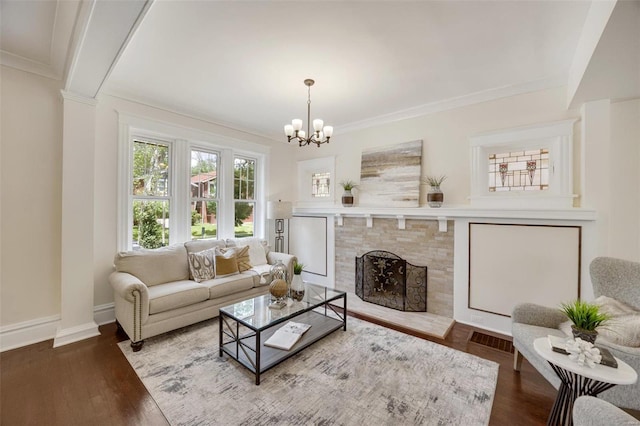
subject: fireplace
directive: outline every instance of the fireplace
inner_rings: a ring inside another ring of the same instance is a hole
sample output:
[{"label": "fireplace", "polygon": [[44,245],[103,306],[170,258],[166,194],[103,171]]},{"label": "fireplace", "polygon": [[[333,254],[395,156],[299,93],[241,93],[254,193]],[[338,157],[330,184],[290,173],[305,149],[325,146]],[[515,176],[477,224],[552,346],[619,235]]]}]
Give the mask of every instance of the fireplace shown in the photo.
[{"label": "fireplace", "polygon": [[388,251],[377,250],[366,253],[360,257],[356,257],[356,294],[364,301],[402,311],[427,312],[427,266],[416,266]]}]

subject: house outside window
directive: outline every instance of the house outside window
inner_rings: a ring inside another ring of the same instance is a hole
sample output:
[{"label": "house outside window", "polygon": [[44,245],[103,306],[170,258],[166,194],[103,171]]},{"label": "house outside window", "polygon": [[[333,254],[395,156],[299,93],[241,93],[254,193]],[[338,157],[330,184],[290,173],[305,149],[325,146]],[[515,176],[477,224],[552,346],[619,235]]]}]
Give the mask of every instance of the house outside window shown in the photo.
[{"label": "house outside window", "polygon": [[191,149],[191,174],[190,181],[191,203],[191,214],[190,218],[191,226],[191,239],[213,238],[217,238],[217,216],[218,194],[217,186],[218,162],[219,154],[198,149]]},{"label": "house outside window", "polygon": [[234,232],[235,237],[245,237],[254,235],[254,215],[256,204],[255,190],[256,186],[255,176],[256,174],[256,160],[242,157],[234,157],[234,201],[235,205],[234,222],[235,225]]},{"label": "house outside window", "polygon": [[134,140],[132,154],[132,183],[131,187],[133,223],[131,231],[133,248],[158,248],[169,244],[169,210],[171,201],[169,180],[170,164],[170,147],[169,143],[141,140]]}]

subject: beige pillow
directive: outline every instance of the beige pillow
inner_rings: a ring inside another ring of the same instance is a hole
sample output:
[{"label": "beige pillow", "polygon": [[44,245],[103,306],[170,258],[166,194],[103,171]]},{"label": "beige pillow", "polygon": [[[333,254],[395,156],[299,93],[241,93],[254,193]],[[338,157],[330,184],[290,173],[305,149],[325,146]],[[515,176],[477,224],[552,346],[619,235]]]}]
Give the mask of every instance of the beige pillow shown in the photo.
[{"label": "beige pillow", "polygon": [[605,296],[600,296],[592,302],[599,306],[601,311],[610,315],[611,319],[597,329],[600,337],[612,343],[629,347],[640,347],[640,312],[618,300]]},{"label": "beige pillow", "polygon": [[194,280],[199,283],[200,282],[215,278],[215,249],[211,249],[198,252],[188,254],[188,260],[190,273]]},{"label": "beige pillow", "polygon": [[236,258],[239,272],[243,272],[252,268],[250,261],[249,250],[249,245],[244,247],[238,247],[224,248],[220,249],[218,254],[224,254],[233,253]]},{"label": "beige pillow", "polygon": [[230,247],[243,247],[248,246],[249,250],[250,264],[253,266],[263,265],[268,263],[266,255],[267,251],[266,242],[264,242],[258,238],[252,237],[244,238],[228,239],[226,244]]},{"label": "beige pillow", "polygon": [[238,264],[236,258],[235,253],[229,250],[223,253],[221,249],[217,248],[215,250],[215,261],[216,277],[222,277],[234,275],[239,274]]}]

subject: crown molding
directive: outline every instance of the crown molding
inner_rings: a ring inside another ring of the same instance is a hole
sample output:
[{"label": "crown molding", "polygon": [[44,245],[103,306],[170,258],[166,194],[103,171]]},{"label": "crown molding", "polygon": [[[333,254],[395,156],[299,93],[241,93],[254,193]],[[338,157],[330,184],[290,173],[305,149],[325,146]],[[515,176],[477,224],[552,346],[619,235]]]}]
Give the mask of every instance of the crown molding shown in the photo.
[{"label": "crown molding", "polygon": [[64,90],[61,90],[60,92],[63,99],[66,100],[70,100],[88,105],[92,106],[96,106],[99,102],[94,98],[90,98],[83,95],[78,94]]},{"label": "crown molding", "polygon": [[403,120],[432,114],[457,108],[522,94],[566,85],[567,79],[567,75],[561,75],[520,84],[508,85],[477,92],[466,95],[429,103],[358,121],[339,126],[336,126],[334,133],[347,133],[352,131],[364,129]]},{"label": "crown molding", "polygon": [[0,53],[0,64],[5,66],[41,76],[47,78],[55,80],[61,80],[62,76],[61,72],[57,72],[52,65],[27,58],[2,50]]}]

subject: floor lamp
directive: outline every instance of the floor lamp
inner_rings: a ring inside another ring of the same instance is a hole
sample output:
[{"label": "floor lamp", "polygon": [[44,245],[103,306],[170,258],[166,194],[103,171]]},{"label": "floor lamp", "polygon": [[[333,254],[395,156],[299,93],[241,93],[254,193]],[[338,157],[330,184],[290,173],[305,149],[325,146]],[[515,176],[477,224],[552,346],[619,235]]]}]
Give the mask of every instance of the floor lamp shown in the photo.
[{"label": "floor lamp", "polygon": [[275,252],[284,252],[284,219],[290,219],[292,216],[292,203],[290,202],[278,200],[277,202],[273,201],[268,202],[267,207],[267,219],[275,219]]}]

